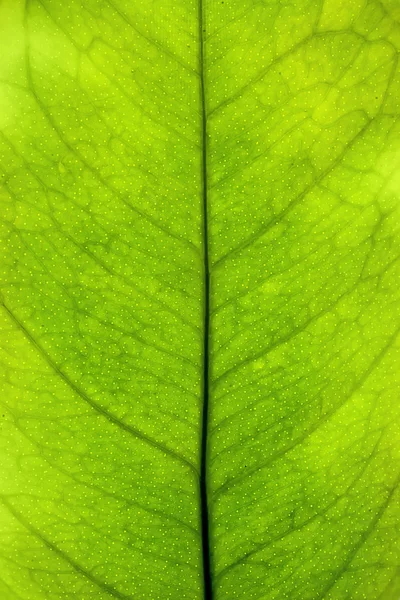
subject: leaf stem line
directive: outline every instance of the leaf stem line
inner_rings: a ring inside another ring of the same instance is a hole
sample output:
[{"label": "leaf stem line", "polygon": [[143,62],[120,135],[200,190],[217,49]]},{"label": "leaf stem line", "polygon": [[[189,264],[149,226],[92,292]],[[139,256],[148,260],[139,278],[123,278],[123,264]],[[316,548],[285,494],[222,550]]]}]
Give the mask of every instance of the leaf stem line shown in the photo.
[{"label": "leaf stem line", "polygon": [[199,80],[200,102],[201,154],[201,171],[203,226],[203,288],[204,298],[203,305],[204,309],[203,318],[203,398],[201,436],[200,477],[200,501],[203,569],[204,595],[204,600],[213,600],[211,567],[209,521],[209,516],[207,492],[207,457],[208,435],[209,403],[209,369],[210,313],[210,278],[209,255],[208,206],[207,148],[207,121],[204,50],[205,28],[203,0],[199,0],[198,8],[199,12],[198,17],[199,29],[198,33],[199,41]]}]

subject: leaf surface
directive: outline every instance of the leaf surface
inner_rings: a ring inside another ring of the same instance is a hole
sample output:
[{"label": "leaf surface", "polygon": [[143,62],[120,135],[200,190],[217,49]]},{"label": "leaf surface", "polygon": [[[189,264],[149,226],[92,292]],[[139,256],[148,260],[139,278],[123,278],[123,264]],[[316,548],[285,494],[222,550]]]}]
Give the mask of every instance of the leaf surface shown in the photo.
[{"label": "leaf surface", "polygon": [[1,289],[1,375],[0,596],[6,600],[212,599],[281,600],[397,600],[400,594],[399,469],[400,232],[399,9],[395,0],[306,2],[185,0],[148,2],[121,0],[27,0],[3,0],[0,6],[0,159],[3,261]]}]

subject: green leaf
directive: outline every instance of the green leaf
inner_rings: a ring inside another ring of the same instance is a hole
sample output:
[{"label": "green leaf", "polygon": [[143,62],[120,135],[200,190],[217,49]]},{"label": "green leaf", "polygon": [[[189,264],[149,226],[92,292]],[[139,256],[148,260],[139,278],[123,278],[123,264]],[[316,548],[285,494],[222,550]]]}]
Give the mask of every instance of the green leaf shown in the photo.
[{"label": "green leaf", "polygon": [[68,0],[3,0],[0,5],[0,149],[2,260],[1,303],[0,599],[9,600],[180,600],[398,600],[400,593],[399,483],[400,479],[400,240],[399,5],[397,0],[327,0],[323,2],[263,0]]}]

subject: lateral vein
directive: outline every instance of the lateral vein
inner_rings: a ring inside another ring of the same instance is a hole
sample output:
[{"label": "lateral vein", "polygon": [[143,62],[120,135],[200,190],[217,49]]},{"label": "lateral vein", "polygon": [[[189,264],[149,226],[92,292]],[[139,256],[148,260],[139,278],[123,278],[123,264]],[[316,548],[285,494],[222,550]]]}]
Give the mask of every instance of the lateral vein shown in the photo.
[{"label": "lateral vein", "polygon": [[163,454],[172,458],[183,464],[189,468],[191,472],[197,473],[196,467],[188,460],[145,434],[131,425],[121,420],[104,407],[100,405],[91,398],[73,381],[69,377],[38,342],[32,334],[18,318],[14,314],[1,299],[1,304],[11,319],[14,323],[37,350],[51,368],[67,385],[71,389],[92,408],[98,413],[104,417],[111,423],[127,433],[162,452]]}]

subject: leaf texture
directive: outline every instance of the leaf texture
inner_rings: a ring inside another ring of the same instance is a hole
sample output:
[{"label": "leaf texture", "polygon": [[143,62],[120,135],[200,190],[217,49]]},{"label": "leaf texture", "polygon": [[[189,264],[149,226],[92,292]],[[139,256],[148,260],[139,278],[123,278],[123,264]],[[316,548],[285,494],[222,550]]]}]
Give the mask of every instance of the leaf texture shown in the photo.
[{"label": "leaf texture", "polygon": [[400,473],[399,357],[400,351],[400,151],[399,88],[400,12],[396,0],[347,1],[163,0],[148,2],[121,0],[4,0],[0,5],[0,153],[2,250],[1,309],[0,597],[5,600],[224,600],[398,600],[400,593],[399,489]]}]

